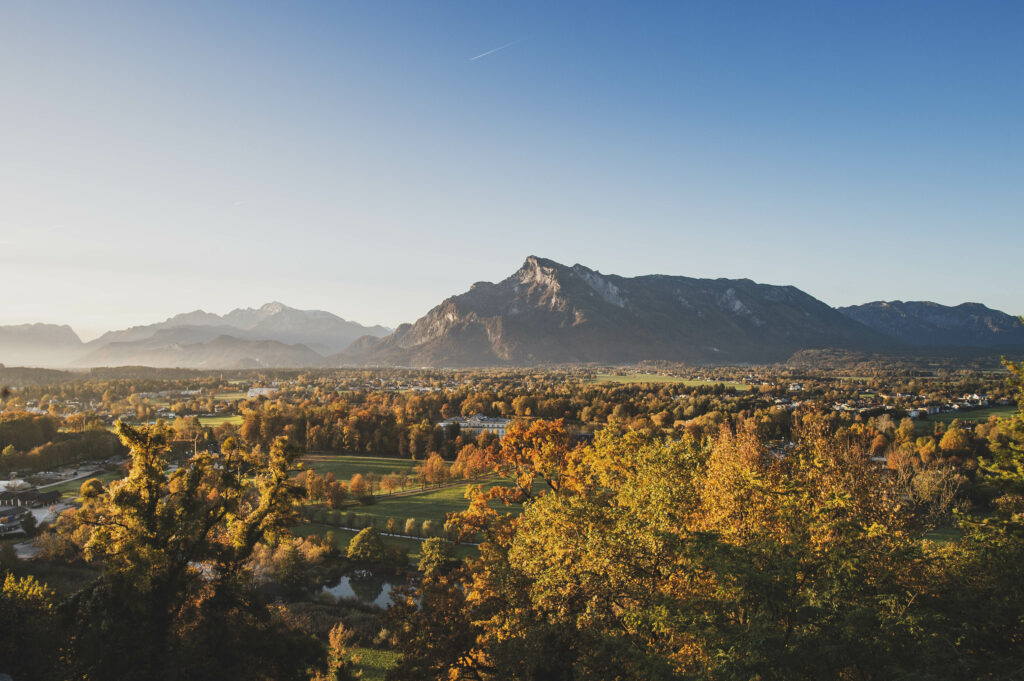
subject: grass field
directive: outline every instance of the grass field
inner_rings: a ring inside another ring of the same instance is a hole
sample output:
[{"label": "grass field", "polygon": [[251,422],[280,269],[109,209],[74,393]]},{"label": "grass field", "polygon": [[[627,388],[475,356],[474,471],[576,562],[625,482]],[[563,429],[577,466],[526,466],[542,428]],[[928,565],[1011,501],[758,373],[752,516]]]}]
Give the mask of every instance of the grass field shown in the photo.
[{"label": "grass field", "polygon": [[246,398],[247,392],[238,391],[236,392],[223,392],[214,394],[214,400],[223,401],[237,401]]},{"label": "grass field", "polygon": [[[78,498],[81,485],[90,478],[80,478],[82,479],[73,480],[50,487],[46,487],[44,491],[60,491],[64,500]],[[107,471],[102,471],[91,477],[95,477],[105,484],[120,477],[119,473]]]},{"label": "grass field", "polygon": [[199,417],[200,424],[204,427],[216,427],[225,423],[230,423],[237,426],[242,424],[244,418],[240,415],[232,414],[230,415],[204,417]]},{"label": "grass field", "polygon": [[996,406],[961,412],[946,413],[930,415],[927,420],[919,420],[914,423],[918,433],[931,433],[936,422],[950,423],[954,420],[984,422],[992,416],[1003,418],[1011,416],[1017,413],[1017,406]]},{"label": "grass field", "polygon": [[[292,531],[296,536],[304,537],[312,535],[327,536],[328,532],[333,532],[336,539],[336,546],[343,551],[347,548],[348,544],[358,531],[333,527],[326,525],[313,523],[291,527]],[[419,554],[422,542],[418,540],[384,536],[383,541],[387,545],[403,549],[408,552],[410,563],[415,565],[419,559]],[[476,547],[463,544],[453,546],[456,557],[463,557],[476,554]]]},{"label": "grass field", "polygon": [[656,383],[681,384],[689,387],[722,384],[729,388],[744,389],[749,389],[749,385],[744,383],[701,379],[687,379],[679,377],[645,373],[617,374],[604,374],[598,373],[591,383],[619,383],[623,384],[644,383]]},{"label": "grass field", "polygon": [[393,651],[368,648],[353,648],[352,652],[358,659],[356,666],[362,672],[361,681],[383,681],[386,672],[397,664],[400,657],[400,653]]},{"label": "grass field", "polygon": [[327,454],[311,454],[303,457],[299,460],[307,467],[322,475],[333,472],[337,480],[348,480],[357,473],[364,475],[372,472],[379,476],[405,471],[411,475],[414,467],[423,462],[404,458],[377,457]]},{"label": "grass field", "polygon": [[[412,517],[421,522],[425,520],[433,520],[439,531],[443,525],[448,513],[467,510],[469,503],[464,494],[469,483],[439,489],[410,496],[391,497],[378,495],[374,504],[367,506],[351,506],[344,510],[385,519],[392,517],[401,523],[407,518]],[[519,514],[522,510],[522,504],[514,504],[507,506],[498,501],[492,501],[490,505],[501,513]],[[485,488],[495,482],[484,483]]]}]

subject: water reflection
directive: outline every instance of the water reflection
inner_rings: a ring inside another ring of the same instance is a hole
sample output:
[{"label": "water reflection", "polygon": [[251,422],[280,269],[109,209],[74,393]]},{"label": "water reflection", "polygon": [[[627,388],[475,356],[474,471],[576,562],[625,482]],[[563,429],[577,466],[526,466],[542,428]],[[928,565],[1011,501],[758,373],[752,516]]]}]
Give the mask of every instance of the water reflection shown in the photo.
[{"label": "water reflection", "polygon": [[390,593],[393,584],[385,579],[369,571],[356,571],[352,575],[342,577],[337,584],[324,586],[320,593],[329,594],[335,598],[356,598],[362,603],[375,605],[382,608],[386,607],[392,603]]}]

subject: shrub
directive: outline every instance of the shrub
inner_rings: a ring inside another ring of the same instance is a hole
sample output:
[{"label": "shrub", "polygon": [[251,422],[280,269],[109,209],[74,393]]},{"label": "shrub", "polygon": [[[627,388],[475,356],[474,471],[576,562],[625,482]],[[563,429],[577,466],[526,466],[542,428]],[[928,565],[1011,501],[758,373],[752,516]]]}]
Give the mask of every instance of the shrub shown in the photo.
[{"label": "shrub", "polygon": [[405,522],[404,529],[404,534],[410,536],[415,536],[417,533],[417,522],[415,518],[407,518]]}]

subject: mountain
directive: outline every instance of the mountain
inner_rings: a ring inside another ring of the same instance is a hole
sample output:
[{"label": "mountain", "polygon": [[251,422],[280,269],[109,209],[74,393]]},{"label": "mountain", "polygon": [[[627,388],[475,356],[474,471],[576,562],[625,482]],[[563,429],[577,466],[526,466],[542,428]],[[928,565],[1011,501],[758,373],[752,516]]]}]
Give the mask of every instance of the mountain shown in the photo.
[{"label": "mountain", "polygon": [[898,342],[913,346],[934,347],[993,347],[1024,344],[1024,326],[1018,318],[977,303],[965,303],[955,306],[947,306],[925,301],[877,301],[861,305],[839,308],[842,314]]},{"label": "mountain", "polygon": [[271,340],[247,340],[225,335],[218,335],[209,340],[187,343],[175,342],[177,338],[196,328],[190,327],[186,329],[162,329],[150,338],[139,341],[115,342],[105,344],[77,360],[78,365],[91,367],[140,365],[154,367],[171,367],[205,369],[268,368],[285,368],[324,366],[324,358],[306,346],[299,344],[291,345]]},{"label": "mountain", "polygon": [[376,341],[364,338],[330,360],[340,364],[393,364],[409,366],[471,366],[590,362],[623,363],[657,359],[703,363],[777,362],[804,348],[841,347],[874,348],[885,342],[883,337],[795,287],[758,284],[747,279],[698,279],[679,276],[652,275],[629,278],[603,274],[578,264],[571,267],[531,255],[518,271],[499,283],[478,282],[467,292],[447,299],[413,324],[403,324],[389,336]]},{"label": "mountain", "polygon": [[83,345],[76,333],[68,325],[60,325],[36,323],[18,325],[0,326],[0,363],[9,366],[59,366],[65,364],[82,351]]},{"label": "mountain", "polygon": [[[274,301],[256,309],[251,308],[237,309],[222,316],[200,310],[177,315],[161,322],[106,333],[86,345],[91,352],[75,363],[86,366],[100,356],[116,364],[132,364],[129,360],[119,361],[116,353],[122,353],[126,357],[143,353],[151,354],[163,345],[199,345],[219,337],[228,337],[243,341],[274,341],[286,345],[302,345],[316,353],[325,355],[337,352],[364,335],[379,337],[388,334],[390,330],[381,326],[366,327],[321,310],[298,310]],[[112,346],[105,352],[97,355],[96,351],[107,346]],[[239,352],[245,352],[245,346],[240,346]],[[174,356],[173,349],[168,356]]]}]

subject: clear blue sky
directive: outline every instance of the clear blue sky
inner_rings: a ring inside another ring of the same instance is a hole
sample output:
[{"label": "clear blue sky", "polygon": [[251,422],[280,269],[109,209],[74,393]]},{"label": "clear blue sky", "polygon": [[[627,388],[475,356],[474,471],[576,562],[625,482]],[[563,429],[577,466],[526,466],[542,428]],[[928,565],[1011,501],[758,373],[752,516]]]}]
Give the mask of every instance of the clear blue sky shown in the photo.
[{"label": "clear blue sky", "polygon": [[12,2],[0,4],[0,265],[6,287],[0,322],[67,321],[85,335],[200,307],[216,313],[277,299],[296,307],[321,308],[367,324],[411,321],[448,295],[463,292],[473,281],[502,279],[530,253],[623,275],[663,273],[793,284],[833,305],[899,298],[981,302],[1015,313],[1024,312],[1024,2],[529,2],[379,2],[198,3]]}]

